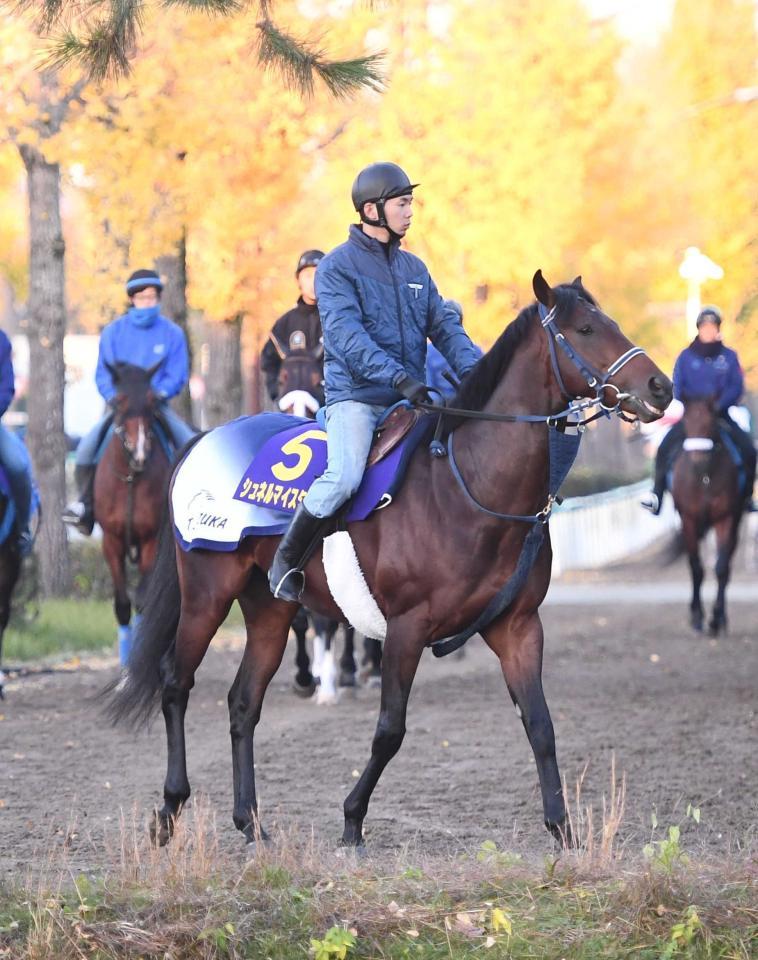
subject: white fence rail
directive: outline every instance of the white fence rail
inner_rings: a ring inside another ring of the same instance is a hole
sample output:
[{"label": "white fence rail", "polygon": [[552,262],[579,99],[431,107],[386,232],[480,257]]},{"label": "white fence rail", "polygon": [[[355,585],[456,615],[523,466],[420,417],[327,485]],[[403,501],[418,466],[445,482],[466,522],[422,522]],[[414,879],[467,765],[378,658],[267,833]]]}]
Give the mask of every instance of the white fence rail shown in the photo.
[{"label": "white fence rail", "polygon": [[643,550],[657,540],[674,532],[680,524],[670,496],[666,495],[660,516],[655,517],[641,507],[639,502],[643,493],[651,488],[648,480],[591,496],[570,498],[555,508],[550,521],[550,531],[553,550],[553,574],[557,575],[568,570],[597,568]]}]

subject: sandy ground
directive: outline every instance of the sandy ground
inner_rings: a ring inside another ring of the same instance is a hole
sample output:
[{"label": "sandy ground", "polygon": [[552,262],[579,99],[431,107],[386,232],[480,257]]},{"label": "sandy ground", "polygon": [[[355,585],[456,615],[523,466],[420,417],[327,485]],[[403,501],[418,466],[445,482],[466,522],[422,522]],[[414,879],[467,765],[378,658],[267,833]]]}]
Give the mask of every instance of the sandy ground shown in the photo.
[{"label": "sandy ground", "polygon": [[[627,800],[620,841],[637,852],[649,838],[653,813],[661,825],[682,822],[688,802],[701,808],[701,825],[685,821],[690,840],[717,852],[758,847],[758,589],[754,572],[737,571],[743,594],[730,608],[730,635],[717,640],[692,634],[686,624],[686,607],[664,591],[656,603],[656,582],[686,584],[686,571],[681,561],[660,576],[648,565],[565,579],[542,612],[546,630],[544,683],[555,726],[561,770],[571,786],[587,765],[582,797],[599,811],[603,794],[609,792],[611,756],[626,776]],[[366,823],[367,842],[379,851],[390,850],[410,841],[428,853],[470,851],[489,838],[502,847],[541,857],[553,848],[543,827],[535,764],[493,655],[478,638],[470,642],[462,659],[424,657],[411,698],[407,740],[377,786]],[[21,676],[7,684],[7,699],[0,704],[0,876],[22,873],[45,852],[67,843],[76,865],[95,870],[104,864],[122,812],[141,820],[161,797],[166,745],[161,718],[142,734],[107,726],[90,699],[115,672],[115,660],[90,659],[72,669]],[[294,645],[270,688],[256,740],[258,786],[265,826],[297,831],[330,843],[341,835],[341,803],[367,759],[378,708],[378,690],[363,688],[342,697],[337,707],[321,707],[292,695]],[[190,778],[195,796],[206,795],[216,811],[221,844],[243,846],[231,822],[231,772],[226,695],[239,659],[241,637],[228,632],[217,638],[199,672],[187,719]],[[619,582],[635,585],[635,595],[620,603],[613,590]],[[560,601],[581,585],[592,604]]]}]

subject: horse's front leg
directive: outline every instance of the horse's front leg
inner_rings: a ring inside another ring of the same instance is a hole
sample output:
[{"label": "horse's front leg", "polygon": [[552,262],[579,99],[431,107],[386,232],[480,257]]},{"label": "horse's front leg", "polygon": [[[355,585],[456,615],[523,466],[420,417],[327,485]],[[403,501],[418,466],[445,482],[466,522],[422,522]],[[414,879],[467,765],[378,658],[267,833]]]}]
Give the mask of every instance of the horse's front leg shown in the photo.
[{"label": "horse's front leg", "polygon": [[275,599],[271,596],[266,579],[257,569],[254,579],[239,600],[245,620],[247,636],[245,651],[236,676],[228,695],[234,783],[234,801],[233,818],[235,826],[244,834],[248,844],[267,837],[259,822],[255,781],[254,736],[266,690],[282,660],[291,623],[294,615],[293,604]]},{"label": "horse's front leg", "polygon": [[308,617],[304,607],[299,607],[291,626],[296,638],[296,654],[295,658],[296,674],[293,684],[293,690],[299,697],[311,697],[315,691],[316,685],[311,670],[311,665],[307,650],[306,638],[308,625]]},{"label": "horse's front leg", "polygon": [[697,526],[696,520],[688,515],[682,515],[682,535],[689,562],[692,582],[692,596],[690,606],[690,622],[693,629],[699,632],[703,629],[704,612],[701,600],[701,589],[704,573],[702,563],[700,559]]},{"label": "horse's front leg", "polygon": [[420,634],[418,626],[411,618],[390,622],[383,655],[380,711],[373,741],[371,758],[354,788],[344,802],[345,821],[342,844],[359,847],[363,845],[363,825],[371,795],[385,767],[400,748],[406,731],[406,715],[408,698],[425,641]]},{"label": "horse's front leg", "polygon": [[521,719],[534,755],[542,794],[544,821],[547,828],[560,843],[571,843],[561,782],[556,756],[554,729],[542,687],[543,628],[538,613],[534,611],[523,614],[506,615],[493,623],[482,632],[485,640],[498,657],[510,695]]},{"label": "horse's front leg", "polygon": [[126,665],[131,647],[131,629],[130,625],[132,608],[127,588],[125,561],[125,549],[123,541],[119,536],[103,531],[103,553],[110,570],[114,589],[114,612],[119,626],[118,633],[119,656],[122,666]]},{"label": "horse's front leg", "polygon": [[712,636],[716,636],[722,631],[726,632],[727,628],[726,603],[726,590],[730,578],[731,562],[737,543],[737,534],[740,518],[739,514],[733,517],[725,518],[714,525],[717,544],[717,558],[715,568],[717,580],[717,595],[709,624],[709,630]]},{"label": "horse's front leg", "polygon": [[356,686],[356,676],[357,670],[354,653],[354,638],[355,632],[353,627],[346,625],[344,628],[344,641],[343,650],[340,661],[339,686],[345,688],[351,688]]}]

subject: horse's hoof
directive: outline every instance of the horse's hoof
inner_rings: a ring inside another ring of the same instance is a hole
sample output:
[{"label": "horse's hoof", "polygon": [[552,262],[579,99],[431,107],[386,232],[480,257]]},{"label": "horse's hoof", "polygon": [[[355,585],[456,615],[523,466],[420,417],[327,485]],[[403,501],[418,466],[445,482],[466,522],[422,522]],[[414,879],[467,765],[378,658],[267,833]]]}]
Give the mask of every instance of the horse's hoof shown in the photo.
[{"label": "horse's hoof", "polygon": [[159,847],[163,847],[167,845],[173,834],[175,825],[175,821],[173,817],[167,817],[157,812],[151,820],[149,828],[151,842],[153,846]]},{"label": "horse's hoof", "polygon": [[564,849],[575,849],[578,845],[573,835],[568,821],[564,821],[557,823],[545,820],[545,826],[559,846]]},{"label": "horse's hoof", "polygon": [[343,688],[352,688],[356,687],[356,677],[354,672],[347,670],[341,670],[339,677],[339,686]]},{"label": "horse's hoof", "polygon": [[302,686],[296,678],[292,685],[293,692],[299,697],[306,699],[312,697],[315,692],[317,686],[315,680],[311,679],[311,681]]}]

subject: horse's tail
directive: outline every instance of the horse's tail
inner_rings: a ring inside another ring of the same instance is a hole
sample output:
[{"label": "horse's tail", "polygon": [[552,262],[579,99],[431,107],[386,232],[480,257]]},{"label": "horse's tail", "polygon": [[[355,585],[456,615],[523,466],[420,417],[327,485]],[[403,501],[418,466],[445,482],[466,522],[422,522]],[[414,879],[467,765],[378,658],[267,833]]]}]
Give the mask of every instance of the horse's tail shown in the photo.
[{"label": "horse's tail", "polygon": [[[144,603],[135,632],[134,642],[124,673],[105,688],[101,694],[107,701],[106,712],[113,723],[130,722],[137,726],[146,724],[157,707],[162,689],[165,661],[172,653],[180,614],[181,597],[176,556],[176,549],[170,509],[167,505],[162,518],[155,561],[148,578]],[[192,439],[183,449],[182,456],[199,440],[200,436]]]}]

